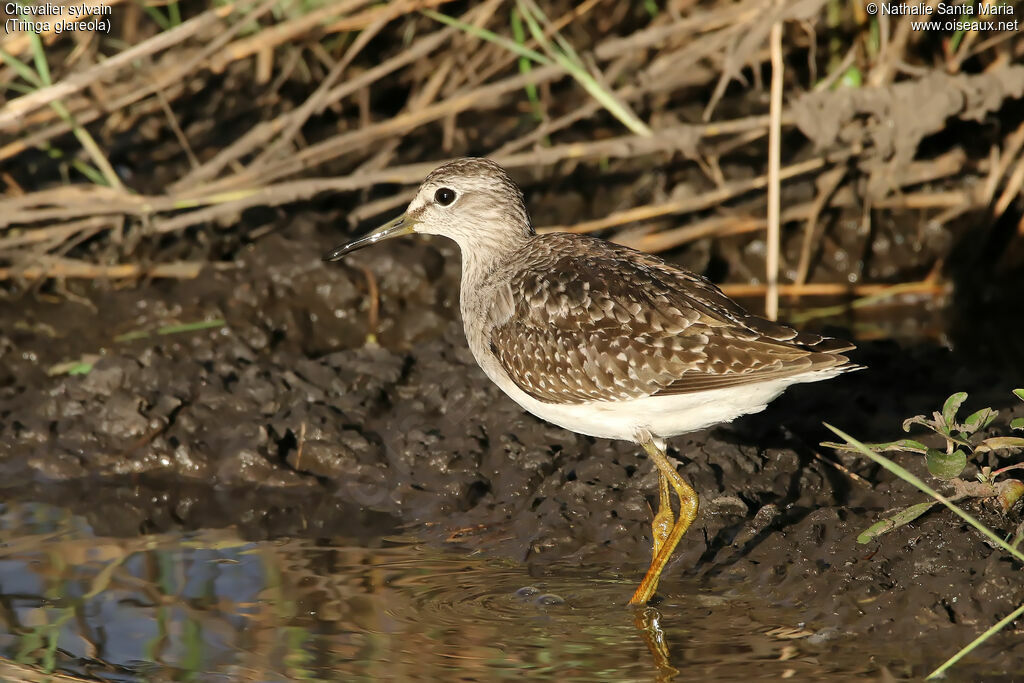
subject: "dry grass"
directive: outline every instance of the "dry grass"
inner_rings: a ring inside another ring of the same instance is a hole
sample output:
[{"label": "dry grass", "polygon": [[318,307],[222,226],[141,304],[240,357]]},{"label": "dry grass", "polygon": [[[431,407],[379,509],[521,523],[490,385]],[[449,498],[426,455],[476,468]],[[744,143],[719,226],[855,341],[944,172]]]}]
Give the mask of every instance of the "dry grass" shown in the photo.
[{"label": "dry grass", "polygon": [[[602,193],[618,199],[610,212],[599,202],[586,203],[570,223],[545,228],[597,233],[657,252],[712,238],[737,241],[736,251],[765,238],[771,219],[763,191],[771,187],[782,229],[771,233],[768,270],[752,274],[794,296],[861,278],[879,218],[900,222],[911,238],[925,226],[969,226],[983,242],[994,223],[1007,213],[1018,216],[1024,171],[1024,129],[1018,100],[1024,95],[1024,37],[1012,31],[957,35],[911,30],[912,17],[868,17],[859,3],[754,1],[697,3],[535,2],[402,0],[381,5],[362,0],[304,3],[273,1],[227,3],[173,20],[172,6],[111,1],[112,35],[5,34],[0,81],[14,86],[0,93],[0,189],[0,279],[9,283],[52,278],[194,277],[204,259],[161,262],[160,239],[169,232],[192,239],[225,226],[246,229],[243,210],[301,203],[328,192],[341,194],[359,220],[397,208],[409,192],[366,195],[375,185],[414,185],[436,162],[460,154],[485,154],[547,186],[572,186],[581,166],[608,179]],[[851,216],[864,237],[847,273],[820,265],[847,244]],[[923,281],[922,290],[939,291],[932,255],[887,281]],[[769,173],[767,142],[771,128],[781,147],[778,173]],[[428,16],[432,10],[453,17],[458,25],[443,24]],[[768,83],[775,72],[774,110],[769,118]],[[775,69],[770,68],[772,26],[775,30]],[[524,33],[522,18],[539,22]]]}]

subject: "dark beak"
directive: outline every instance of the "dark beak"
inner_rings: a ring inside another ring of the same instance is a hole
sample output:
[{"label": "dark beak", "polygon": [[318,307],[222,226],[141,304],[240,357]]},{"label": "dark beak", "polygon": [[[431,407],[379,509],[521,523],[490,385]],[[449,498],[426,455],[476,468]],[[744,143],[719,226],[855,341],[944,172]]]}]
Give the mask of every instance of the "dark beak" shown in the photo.
[{"label": "dark beak", "polygon": [[416,221],[403,214],[397,218],[375,229],[363,236],[336,248],[322,258],[326,261],[337,261],[349,253],[392,237],[412,234]]}]

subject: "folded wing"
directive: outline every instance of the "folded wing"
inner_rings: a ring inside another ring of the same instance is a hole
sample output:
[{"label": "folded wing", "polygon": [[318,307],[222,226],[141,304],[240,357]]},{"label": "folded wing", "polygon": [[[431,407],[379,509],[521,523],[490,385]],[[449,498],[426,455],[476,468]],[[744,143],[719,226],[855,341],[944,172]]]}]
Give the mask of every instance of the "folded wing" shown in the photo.
[{"label": "folded wing", "polygon": [[853,367],[841,352],[853,347],[838,340],[807,334],[748,314],[706,279],[665,263],[659,258],[599,240],[567,234],[551,234],[529,242],[531,269],[519,272],[509,284],[512,307],[505,320],[492,320],[491,348],[511,379],[526,393],[544,402],[570,404],[694,392],[791,377],[833,368],[840,371]]}]

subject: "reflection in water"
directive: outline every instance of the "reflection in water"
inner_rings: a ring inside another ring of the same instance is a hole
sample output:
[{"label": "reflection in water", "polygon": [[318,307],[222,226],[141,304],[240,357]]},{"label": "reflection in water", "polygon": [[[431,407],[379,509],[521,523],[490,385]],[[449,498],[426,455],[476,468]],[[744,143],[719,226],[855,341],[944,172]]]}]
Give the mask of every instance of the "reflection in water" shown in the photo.
[{"label": "reflection in water", "polygon": [[705,678],[792,677],[802,680],[830,677],[814,657],[754,620],[740,602],[701,594],[634,615],[625,606],[631,581],[580,569],[532,580],[521,566],[469,558],[401,539],[381,540],[377,549],[294,539],[250,543],[228,530],[119,539],[95,537],[84,519],[47,504],[0,505],[0,656],[0,677],[39,681],[38,672],[57,672],[106,680],[175,679],[209,680],[474,679],[521,678],[639,680],[670,677],[675,669]]}]

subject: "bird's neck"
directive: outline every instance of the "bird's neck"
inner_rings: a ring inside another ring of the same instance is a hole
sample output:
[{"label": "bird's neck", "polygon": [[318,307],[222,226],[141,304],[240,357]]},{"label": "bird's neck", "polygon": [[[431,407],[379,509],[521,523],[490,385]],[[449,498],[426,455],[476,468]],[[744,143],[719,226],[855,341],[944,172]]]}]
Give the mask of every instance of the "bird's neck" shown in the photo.
[{"label": "bird's neck", "polygon": [[524,232],[502,231],[502,232],[486,236],[486,239],[474,239],[469,243],[464,244],[459,240],[463,268],[462,277],[463,291],[469,286],[474,287],[484,285],[494,272],[501,270],[509,260],[515,258],[515,253],[532,239],[536,238],[536,234]]}]

